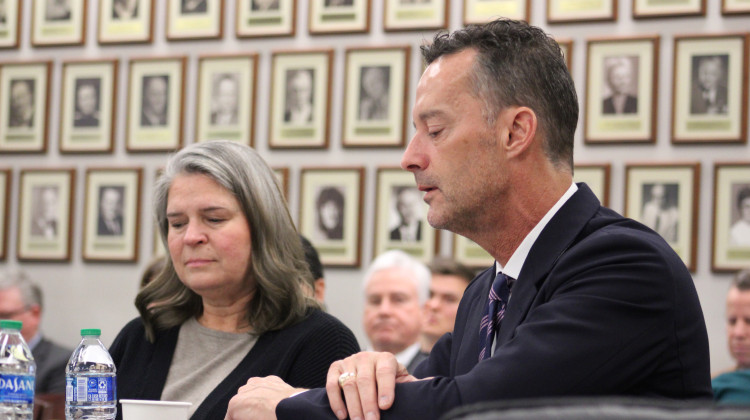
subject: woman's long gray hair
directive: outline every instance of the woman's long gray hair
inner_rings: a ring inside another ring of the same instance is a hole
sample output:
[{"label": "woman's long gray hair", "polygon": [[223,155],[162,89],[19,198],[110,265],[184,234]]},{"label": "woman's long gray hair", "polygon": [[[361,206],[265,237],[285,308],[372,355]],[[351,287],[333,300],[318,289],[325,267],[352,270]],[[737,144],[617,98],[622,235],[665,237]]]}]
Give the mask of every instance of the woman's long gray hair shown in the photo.
[{"label": "woman's long gray hair", "polygon": [[[156,183],[154,197],[154,212],[162,242],[166,250],[169,225],[166,216],[169,190],[175,177],[185,174],[201,174],[211,178],[234,196],[238,201],[250,227],[251,249],[247,279],[255,284],[254,298],[249,302],[247,318],[253,334],[260,335],[268,331],[281,329],[300,321],[310,307],[318,307],[317,303],[303,292],[302,285],[308,282],[311,275],[305,259],[302,245],[273,172],[259,155],[250,147],[234,142],[220,140],[189,145],[170,158],[164,171]],[[135,302],[143,320],[149,340],[154,341],[156,331],[180,325],[188,319],[203,313],[202,298],[184,285],[177,276],[171,259],[167,257],[167,264],[155,279],[137,295]]]}]

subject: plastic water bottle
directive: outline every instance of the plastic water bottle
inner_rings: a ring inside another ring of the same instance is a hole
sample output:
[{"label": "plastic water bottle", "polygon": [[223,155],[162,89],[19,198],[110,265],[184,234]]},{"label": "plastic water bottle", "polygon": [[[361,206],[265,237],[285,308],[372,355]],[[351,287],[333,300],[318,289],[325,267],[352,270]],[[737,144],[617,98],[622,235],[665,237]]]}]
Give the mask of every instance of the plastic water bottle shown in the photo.
[{"label": "plastic water bottle", "polygon": [[29,348],[20,332],[22,321],[6,320],[0,320],[0,418],[5,419],[32,420],[35,382],[36,365]]},{"label": "plastic water bottle", "polygon": [[102,330],[96,329],[81,329],[82,340],[73,353],[66,368],[66,419],[114,419],[116,415],[116,367],[106,348],[99,339]]}]

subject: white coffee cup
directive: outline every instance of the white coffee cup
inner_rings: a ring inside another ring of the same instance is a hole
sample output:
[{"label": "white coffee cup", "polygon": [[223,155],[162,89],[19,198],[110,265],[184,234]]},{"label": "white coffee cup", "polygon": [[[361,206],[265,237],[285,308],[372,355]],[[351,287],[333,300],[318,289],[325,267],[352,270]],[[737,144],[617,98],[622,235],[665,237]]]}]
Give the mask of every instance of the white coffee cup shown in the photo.
[{"label": "white coffee cup", "polygon": [[152,420],[156,419],[163,420],[188,420],[188,411],[192,403],[188,402],[163,401],[151,400],[144,400],[122,399],[118,402],[122,403],[123,420]]}]

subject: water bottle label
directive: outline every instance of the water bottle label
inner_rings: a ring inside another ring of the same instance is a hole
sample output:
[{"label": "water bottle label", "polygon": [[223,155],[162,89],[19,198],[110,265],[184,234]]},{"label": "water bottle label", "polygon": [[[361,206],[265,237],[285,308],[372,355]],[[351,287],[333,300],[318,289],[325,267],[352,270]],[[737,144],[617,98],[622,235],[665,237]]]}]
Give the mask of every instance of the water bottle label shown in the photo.
[{"label": "water bottle label", "polygon": [[116,400],[116,386],[115,377],[66,377],[66,400],[73,402],[107,402]]},{"label": "water bottle label", "polygon": [[0,402],[7,403],[24,403],[29,404],[33,403],[34,395],[35,377],[30,375],[22,375],[0,374]]}]

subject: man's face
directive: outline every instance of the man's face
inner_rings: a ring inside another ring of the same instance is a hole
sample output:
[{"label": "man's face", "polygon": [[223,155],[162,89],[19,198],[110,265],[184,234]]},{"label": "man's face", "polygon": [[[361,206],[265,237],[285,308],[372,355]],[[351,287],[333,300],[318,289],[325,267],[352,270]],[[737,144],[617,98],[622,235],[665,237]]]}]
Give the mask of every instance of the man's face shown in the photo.
[{"label": "man's face", "polygon": [[160,77],[153,77],[147,80],[146,95],[146,104],[150,109],[153,112],[157,114],[162,114],[165,112],[167,100],[167,85],[164,79]]},{"label": "man's face", "polygon": [[750,223],[750,197],[747,197],[741,201],[740,206],[741,218]]},{"label": "man's face", "polygon": [[721,74],[720,62],[715,59],[703,59],[699,64],[698,75],[698,79],[701,86],[706,90],[711,90],[716,88]]},{"label": "man's face", "polygon": [[417,220],[419,216],[418,212],[419,210],[421,195],[418,190],[411,188],[406,188],[400,192],[397,198],[397,210],[401,217],[403,223],[408,224]]},{"label": "man's face", "polygon": [[416,130],[402,158],[401,167],[413,173],[419,190],[426,192],[423,198],[429,205],[428,220],[431,226],[440,229],[445,229],[467,236],[472,232],[478,232],[491,225],[502,210],[501,206],[491,206],[487,203],[502,203],[507,192],[508,171],[500,139],[509,135],[508,127],[510,110],[500,111],[494,124],[491,128],[483,116],[484,106],[482,101],[475,96],[468,78],[476,53],[472,49],[457,53],[441,57],[430,65],[423,74],[417,88],[417,97],[412,114]]},{"label": "man's face", "polygon": [[424,321],[422,329],[423,334],[433,337],[439,337],[448,332],[452,332],[455,322],[458,306],[468,282],[459,276],[451,275],[433,274],[430,286],[430,296],[424,307]]},{"label": "man's face", "polygon": [[24,304],[19,287],[12,287],[0,291],[0,319],[9,319],[23,322],[21,333],[26,341],[30,340],[37,332],[40,319],[40,311],[38,306],[28,307]]},{"label": "man's face", "polygon": [[41,198],[43,210],[44,217],[48,220],[53,220],[57,218],[58,202],[58,198],[57,189],[50,187],[43,189],[41,194]]},{"label": "man's face", "polygon": [[418,338],[422,321],[422,315],[418,297],[416,284],[413,278],[414,274],[409,270],[401,268],[390,268],[373,273],[365,289],[364,329],[375,351],[386,351],[396,354],[416,342]]},{"label": "man's face", "polygon": [[216,92],[216,102],[223,113],[234,113],[237,107],[237,97],[238,93],[236,84],[232,79],[224,78],[218,84]]},{"label": "man's face", "polygon": [[621,64],[616,66],[610,70],[610,86],[614,93],[621,94],[626,93],[631,82],[631,72],[629,67],[625,64]]},{"label": "man's face", "polygon": [[378,67],[368,67],[364,72],[362,79],[364,89],[370,97],[374,98],[383,95],[386,91],[385,77],[384,70]]},{"label": "man's face", "polygon": [[78,89],[77,96],[77,100],[79,108],[82,113],[86,115],[91,115],[95,113],[96,107],[96,91],[94,87],[90,85],[83,85]]},{"label": "man's face", "polygon": [[290,101],[290,105],[295,108],[302,106],[302,105],[311,103],[312,89],[312,80],[310,72],[301,70],[296,72],[290,81],[289,91]]},{"label": "man's face", "polygon": [[726,312],[728,343],[730,352],[732,356],[737,362],[738,368],[750,369],[750,291],[742,291],[733,286],[729,291],[727,298],[727,307]]},{"label": "man's face", "polygon": [[103,190],[101,199],[100,204],[100,209],[102,217],[107,220],[112,220],[117,217],[119,212],[120,206],[120,194],[116,189],[108,188]]},{"label": "man's face", "polygon": [[23,113],[30,109],[32,104],[32,97],[30,89],[27,82],[21,81],[23,82],[16,82],[13,86],[11,90],[11,96],[12,98],[11,103],[16,113]]}]

